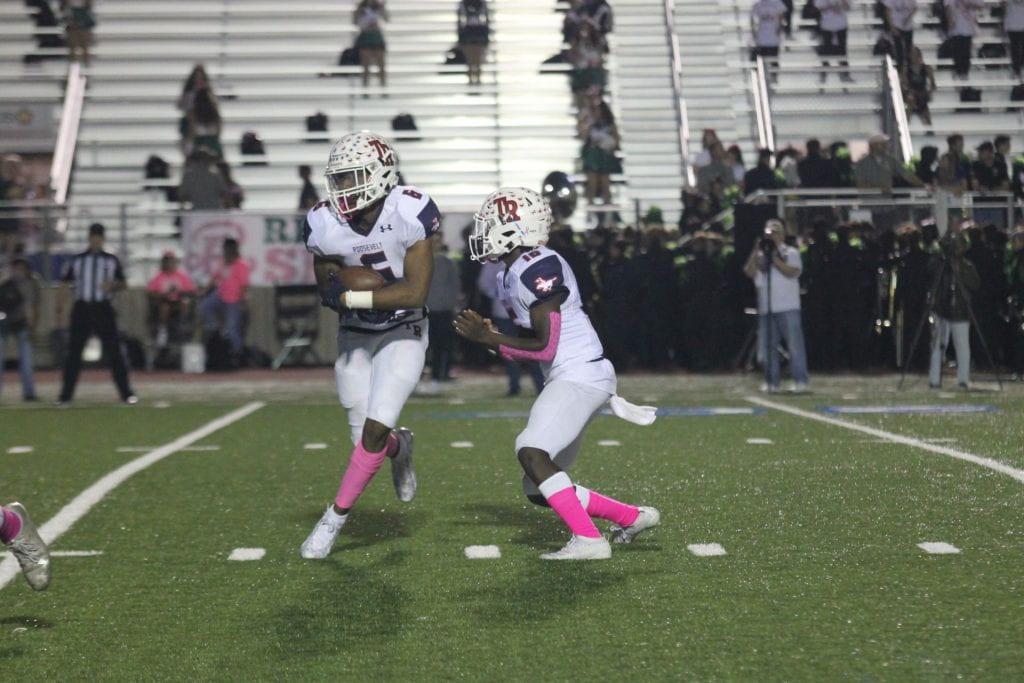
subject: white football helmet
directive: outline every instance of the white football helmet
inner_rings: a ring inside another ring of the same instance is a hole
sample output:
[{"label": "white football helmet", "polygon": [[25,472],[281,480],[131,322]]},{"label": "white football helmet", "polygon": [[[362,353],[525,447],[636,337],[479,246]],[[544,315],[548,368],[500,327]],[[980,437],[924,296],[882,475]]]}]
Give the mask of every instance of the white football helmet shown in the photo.
[{"label": "white football helmet", "polygon": [[517,247],[533,247],[546,244],[553,218],[549,204],[538,192],[525,188],[504,188],[491,194],[484,202],[479,212],[474,215],[474,229],[469,241],[471,259],[478,261],[495,259],[507,254]]},{"label": "white football helmet", "polygon": [[325,189],[328,200],[337,213],[344,217],[348,217],[385,197],[398,184],[397,155],[386,139],[371,133],[360,132],[347,135],[338,140],[332,148],[325,171]]}]

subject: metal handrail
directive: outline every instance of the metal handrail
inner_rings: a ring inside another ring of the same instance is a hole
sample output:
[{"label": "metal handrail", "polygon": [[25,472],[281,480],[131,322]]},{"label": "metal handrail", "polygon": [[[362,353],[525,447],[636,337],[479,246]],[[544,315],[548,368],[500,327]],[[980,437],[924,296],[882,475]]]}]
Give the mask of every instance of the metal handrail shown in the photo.
[{"label": "metal handrail", "polygon": [[774,132],[774,127],[771,112],[765,66],[763,57],[757,56],[753,77],[755,99],[761,120],[759,124],[760,147],[774,151],[775,147]]},{"label": "metal handrail", "polygon": [[82,71],[80,63],[72,62],[69,66],[65,96],[60,125],[50,171],[50,188],[55,202],[60,205],[66,201],[70,184],[70,178],[75,156],[75,152],[82,113],[87,80]]},{"label": "metal handrail", "polygon": [[891,56],[885,55],[883,63],[883,77],[888,93],[888,103],[891,108],[892,121],[895,125],[896,136],[894,136],[904,163],[909,162],[913,155],[912,143],[900,79]]},{"label": "metal handrail", "polygon": [[693,187],[696,182],[692,165],[689,160],[689,140],[690,136],[688,116],[685,100],[683,94],[681,73],[682,65],[678,36],[675,30],[674,0],[664,0],[663,4],[667,39],[670,51],[672,64],[672,82],[678,129],[678,136],[681,171],[687,187]]}]

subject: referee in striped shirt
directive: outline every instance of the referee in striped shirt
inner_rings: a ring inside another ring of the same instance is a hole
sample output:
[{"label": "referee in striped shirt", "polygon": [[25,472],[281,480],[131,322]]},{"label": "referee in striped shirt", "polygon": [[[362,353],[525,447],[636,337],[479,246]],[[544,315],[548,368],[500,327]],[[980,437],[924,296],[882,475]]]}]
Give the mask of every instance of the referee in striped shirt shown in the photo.
[{"label": "referee in striped shirt", "polygon": [[113,378],[123,402],[133,405],[139,401],[130,387],[127,367],[121,347],[114,309],[111,303],[112,294],[126,287],[125,277],[118,258],[103,249],[105,229],[102,224],[96,223],[89,226],[89,248],[74,257],[67,266],[62,279],[66,286],[73,285],[75,300],[71,314],[69,348],[64,368],[63,383],[58,405],[69,403],[73,398],[81,367],[81,356],[88,338],[94,333],[100,338],[105,355],[111,366]]}]

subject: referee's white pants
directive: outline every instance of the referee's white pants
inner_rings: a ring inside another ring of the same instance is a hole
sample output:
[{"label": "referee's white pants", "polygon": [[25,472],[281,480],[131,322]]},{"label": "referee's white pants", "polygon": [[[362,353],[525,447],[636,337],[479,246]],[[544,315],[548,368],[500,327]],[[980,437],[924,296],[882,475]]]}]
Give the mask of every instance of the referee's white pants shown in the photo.
[{"label": "referee's white pants", "polygon": [[[518,435],[515,445],[517,453],[524,448],[533,448],[546,452],[556,465],[563,470],[569,470],[577,457],[585,428],[590,421],[612,397],[611,393],[594,387],[565,380],[553,380],[546,385],[532,406],[526,428]],[[523,491],[528,496],[540,495],[539,489],[525,474],[523,480]]]}]

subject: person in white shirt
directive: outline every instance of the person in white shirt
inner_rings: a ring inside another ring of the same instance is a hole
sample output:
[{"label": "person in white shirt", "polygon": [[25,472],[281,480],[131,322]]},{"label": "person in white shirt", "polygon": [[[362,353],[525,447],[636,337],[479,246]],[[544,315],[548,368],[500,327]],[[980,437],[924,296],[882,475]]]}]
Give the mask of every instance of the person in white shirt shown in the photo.
[{"label": "person in white shirt", "polygon": [[847,52],[848,13],[851,6],[851,0],[814,0],[815,7],[820,11],[819,32],[820,37],[819,54],[824,58],[822,64],[825,69],[821,72],[820,79],[823,84],[827,78],[827,70],[830,65],[829,57],[838,57],[840,66],[844,68],[840,75],[842,82],[852,82],[848,69]]},{"label": "person in white shirt", "polygon": [[947,16],[950,49],[954,65],[954,74],[957,79],[966,79],[970,66],[973,37],[978,31],[977,12],[984,7],[984,0],[944,0]]},{"label": "person in white shirt", "polygon": [[1012,71],[1017,78],[1021,80],[1021,71],[1024,64],[1024,0],[1004,0],[1004,30],[1008,38]]},{"label": "person in white shirt", "polygon": [[885,7],[887,22],[891,31],[893,44],[895,53],[894,57],[898,68],[906,64],[913,46],[914,17],[917,11],[917,0],[882,0]]},{"label": "person in white shirt", "polygon": [[759,347],[767,369],[766,390],[770,392],[778,391],[780,380],[779,342],[783,341],[790,354],[790,366],[796,391],[801,392],[807,389],[808,382],[807,361],[801,318],[799,275],[802,271],[802,262],[799,251],[784,242],[785,227],[781,220],[772,219],[766,223],[764,239],[756,243],[744,267],[745,274],[754,281],[757,290],[759,323]]},{"label": "person in white shirt", "polygon": [[778,61],[779,49],[787,11],[786,5],[780,0],[758,0],[751,9],[750,22],[755,47],[750,54],[755,61],[758,56],[772,59],[768,60],[773,69],[778,69]]}]

